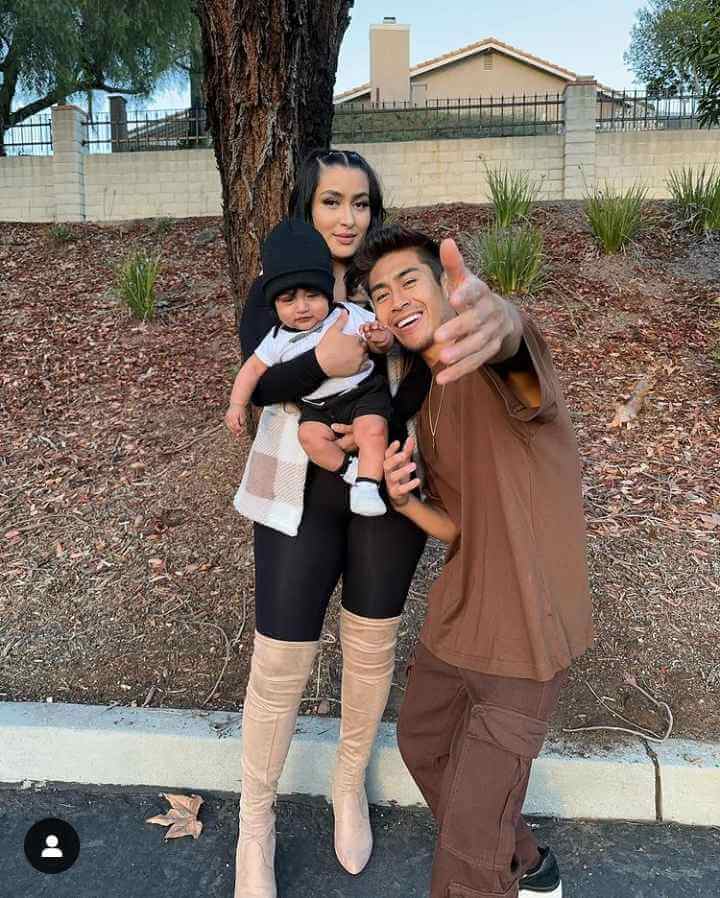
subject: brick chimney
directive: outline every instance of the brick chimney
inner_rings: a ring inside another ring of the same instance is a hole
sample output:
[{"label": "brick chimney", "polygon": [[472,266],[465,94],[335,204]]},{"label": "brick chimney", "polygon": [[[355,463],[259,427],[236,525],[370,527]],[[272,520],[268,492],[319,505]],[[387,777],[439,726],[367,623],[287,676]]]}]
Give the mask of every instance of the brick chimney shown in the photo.
[{"label": "brick chimney", "polygon": [[397,23],[395,17],[385,17],[381,24],[370,25],[370,72],[371,94],[370,99],[372,103],[410,102],[410,26]]}]

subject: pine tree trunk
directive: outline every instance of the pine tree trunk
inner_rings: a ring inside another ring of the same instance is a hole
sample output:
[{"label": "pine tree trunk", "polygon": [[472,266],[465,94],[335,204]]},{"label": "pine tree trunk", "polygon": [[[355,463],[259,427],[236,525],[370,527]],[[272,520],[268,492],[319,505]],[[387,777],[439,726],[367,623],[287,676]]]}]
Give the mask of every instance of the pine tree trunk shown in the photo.
[{"label": "pine tree trunk", "polygon": [[250,285],[260,270],[260,244],[270,229],[281,219],[286,209],[297,165],[305,152],[315,146],[329,147],[333,112],[332,98],[340,43],[349,22],[349,10],[354,0],[200,0],[199,5],[205,73],[205,88],[209,122],[222,184],[225,236],[238,319]]}]

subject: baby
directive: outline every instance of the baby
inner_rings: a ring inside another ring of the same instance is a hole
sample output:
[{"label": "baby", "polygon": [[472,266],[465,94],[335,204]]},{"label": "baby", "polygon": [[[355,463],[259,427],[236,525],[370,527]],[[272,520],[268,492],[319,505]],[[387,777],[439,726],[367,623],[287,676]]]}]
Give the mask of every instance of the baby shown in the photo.
[{"label": "baby", "polygon": [[[225,421],[231,432],[238,434],[242,429],[247,406],[259,380],[270,366],[287,361],[317,346],[323,335],[344,313],[349,317],[342,332],[357,335],[366,341],[371,352],[387,353],[393,344],[392,334],[375,320],[375,316],[354,303],[335,303],[333,299],[335,280],[330,252],[324,239],[311,225],[296,219],[283,221],[268,235],[262,250],[264,298],[275,311],[278,321],[240,370],[235,380]],[[387,510],[379,492],[388,437],[388,419],[392,411],[389,389],[382,375],[374,371],[374,362],[368,360],[358,374],[347,377],[330,377],[317,389],[300,400],[299,440],[308,457],[317,465],[342,477],[350,486],[350,508],[353,513],[368,516],[383,515]],[[332,423],[352,424],[359,456],[348,456],[336,443],[336,435],[331,428]]]}]

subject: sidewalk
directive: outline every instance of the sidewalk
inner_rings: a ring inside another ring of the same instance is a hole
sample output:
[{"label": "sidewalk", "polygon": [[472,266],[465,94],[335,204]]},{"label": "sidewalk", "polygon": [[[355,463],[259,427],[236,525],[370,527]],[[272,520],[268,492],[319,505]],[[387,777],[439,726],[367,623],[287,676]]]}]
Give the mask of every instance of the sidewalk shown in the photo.
[{"label": "sidewalk", "polygon": [[[240,792],[241,720],[240,713],[62,704],[0,702],[0,784],[59,783],[96,786],[115,785],[171,791],[208,791],[233,795]],[[659,745],[628,737],[604,747],[600,737],[583,743],[549,740],[533,767],[525,808],[526,813],[571,819],[658,821],[720,826],[720,745],[676,739]],[[329,778],[337,745],[339,722],[336,718],[300,717],[280,785],[280,793],[329,797]],[[399,756],[393,724],[382,724],[367,777],[370,802],[411,807],[424,802]]]},{"label": "sidewalk", "polygon": [[[0,788],[0,865],[2,898],[148,898],[155,895],[176,898],[233,898],[234,852],[237,835],[237,800],[201,792],[204,802],[198,815],[204,827],[198,841],[188,837],[164,842],[165,828],[143,822],[146,818],[164,811],[168,804],[154,791],[94,789],[24,790]],[[562,864],[566,898],[707,898],[718,893],[720,878],[720,830],[662,824],[601,823],[535,819],[539,841],[552,843]],[[373,808],[371,812],[377,847],[365,872],[354,878],[340,869],[332,851],[331,812],[324,800],[299,797],[279,803],[277,868],[280,898],[426,898],[434,837],[431,818],[425,809]],[[53,816],[71,823],[80,837],[80,856],[70,869],[57,875],[44,875],[31,868],[22,850],[25,834],[34,821]]]}]

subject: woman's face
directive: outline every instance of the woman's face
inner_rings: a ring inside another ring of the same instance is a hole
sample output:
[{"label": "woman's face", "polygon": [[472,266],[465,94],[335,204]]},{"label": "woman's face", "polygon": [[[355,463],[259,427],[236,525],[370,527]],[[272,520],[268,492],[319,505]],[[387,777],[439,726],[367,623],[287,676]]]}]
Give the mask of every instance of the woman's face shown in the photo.
[{"label": "woman's face", "polygon": [[361,169],[339,165],[320,165],[320,173],[312,204],[313,226],[323,235],[334,259],[349,262],[357,251],[369,227],[371,216],[369,197],[369,185],[367,175]]}]

